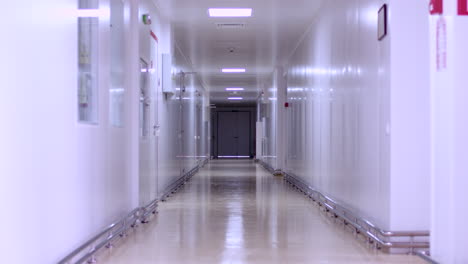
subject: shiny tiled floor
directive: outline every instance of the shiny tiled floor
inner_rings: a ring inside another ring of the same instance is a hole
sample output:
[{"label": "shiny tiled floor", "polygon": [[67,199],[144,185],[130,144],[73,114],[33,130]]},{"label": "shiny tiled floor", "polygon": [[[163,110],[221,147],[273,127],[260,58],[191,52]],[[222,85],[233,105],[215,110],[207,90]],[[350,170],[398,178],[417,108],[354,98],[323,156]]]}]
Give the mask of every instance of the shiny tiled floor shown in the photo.
[{"label": "shiny tiled floor", "polygon": [[216,263],[375,263],[425,263],[417,257],[404,255],[389,255],[373,250],[364,243],[355,238],[353,234],[327,216],[309,200],[291,188],[280,178],[272,176],[262,168],[251,161],[214,160],[198,173],[185,187],[166,202],[160,204],[159,215],[149,224],[141,226],[131,235],[112,249],[104,252],[99,258],[99,263],[201,263],[205,264]]}]

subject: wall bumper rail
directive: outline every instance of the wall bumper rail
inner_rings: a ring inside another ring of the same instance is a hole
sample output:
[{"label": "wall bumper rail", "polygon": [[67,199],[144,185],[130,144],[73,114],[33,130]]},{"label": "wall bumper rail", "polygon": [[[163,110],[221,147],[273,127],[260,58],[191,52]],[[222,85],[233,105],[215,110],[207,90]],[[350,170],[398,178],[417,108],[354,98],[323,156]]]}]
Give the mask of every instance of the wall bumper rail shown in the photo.
[{"label": "wall bumper rail", "polygon": [[414,253],[423,259],[427,262],[431,264],[439,264],[439,262],[437,262],[433,259],[432,259],[429,251],[421,250],[419,250]]},{"label": "wall bumper rail", "polygon": [[209,160],[208,158],[204,159],[200,162],[199,168],[203,168],[204,167],[208,164]]},{"label": "wall bumper rail", "polygon": [[163,202],[167,201],[168,198],[173,194],[174,194],[182,188],[186,183],[188,181],[194,176],[204,164],[202,163],[203,165],[198,165],[193,168],[193,169],[186,173],[181,177],[169,186],[163,194],[160,199]]},{"label": "wall bumper rail", "polygon": [[322,207],[334,218],[341,219],[346,226],[350,226],[356,234],[362,234],[367,238],[367,242],[374,245],[376,249],[383,249],[388,251],[399,250],[394,252],[401,252],[402,249],[407,253],[416,254],[416,249],[428,249],[430,246],[429,242],[430,231],[387,231],[380,228],[371,222],[359,216],[338,202],[315,189],[297,177],[286,172],[284,180]]},{"label": "wall bumper rail", "polygon": [[[96,263],[96,255],[103,247],[110,248],[112,247],[112,243],[117,241],[118,239],[126,236],[129,229],[136,228],[138,223],[148,223],[151,215],[156,214],[159,200],[157,198],[145,206],[137,208],[118,221],[110,225],[101,232],[89,240],[57,263],[60,264],[71,264],[92,263]],[[164,200],[179,189],[199,171],[200,167],[207,164],[208,160],[206,160],[201,163],[185,174],[171,185],[160,200]]]},{"label": "wall bumper rail", "polygon": [[117,241],[118,239],[126,236],[129,229],[137,227],[138,222],[143,223],[148,223],[148,220],[151,214],[156,214],[157,212],[158,200],[156,199],[145,206],[137,208],[121,219],[113,223],[98,234],[79,247],[67,256],[58,262],[58,264],[71,264],[92,263],[96,263],[96,255],[98,251],[105,247],[107,248],[111,248],[113,244],[112,243]]},{"label": "wall bumper rail", "polygon": [[275,172],[276,172],[274,168],[264,161],[260,159],[259,158],[258,163],[261,165],[268,171],[273,174],[275,174]]}]

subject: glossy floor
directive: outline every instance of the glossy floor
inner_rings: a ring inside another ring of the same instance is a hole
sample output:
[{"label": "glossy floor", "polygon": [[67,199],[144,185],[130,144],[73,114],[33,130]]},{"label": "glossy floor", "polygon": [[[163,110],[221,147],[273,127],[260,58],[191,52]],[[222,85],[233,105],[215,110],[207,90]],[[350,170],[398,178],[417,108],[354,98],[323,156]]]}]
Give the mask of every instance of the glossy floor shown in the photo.
[{"label": "glossy floor", "polygon": [[374,250],[324,213],[307,198],[294,190],[279,177],[274,177],[257,164],[247,160],[218,160],[211,162],[194,177],[187,185],[166,202],[160,204],[159,213],[149,224],[141,226],[131,235],[112,249],[104,252],[99,258],[99,263],[204,263],[362,263],[425,263],[419,257],[404,255],[390,255]]}]

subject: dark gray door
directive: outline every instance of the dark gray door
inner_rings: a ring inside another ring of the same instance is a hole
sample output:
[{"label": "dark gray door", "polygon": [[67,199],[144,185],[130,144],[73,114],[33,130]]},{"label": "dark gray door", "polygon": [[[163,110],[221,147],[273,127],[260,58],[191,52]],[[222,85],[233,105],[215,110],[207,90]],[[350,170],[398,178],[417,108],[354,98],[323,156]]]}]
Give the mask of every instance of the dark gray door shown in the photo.
[{"label": "dark gray door", "polygon": [[236,144],[237,148],[237,156],[250,156],[250,112],[238,112],[237,119],[237,130],[236,128],[237,136],[236,134],[237,138]]},{"label": "dark gray door", "polygon": [[218,112],[218,145],[218,157],[239,157],[241,156],[246,157],[250,156],[250,112]]}]

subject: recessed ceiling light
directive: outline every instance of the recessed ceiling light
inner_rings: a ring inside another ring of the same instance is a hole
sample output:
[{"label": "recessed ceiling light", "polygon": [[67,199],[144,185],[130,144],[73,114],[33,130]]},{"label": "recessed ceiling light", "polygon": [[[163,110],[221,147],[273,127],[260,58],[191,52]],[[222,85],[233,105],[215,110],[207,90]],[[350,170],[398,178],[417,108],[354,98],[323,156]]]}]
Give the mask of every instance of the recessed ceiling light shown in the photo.
[{"label": "recessed ceiling light", "polygon": [[245,73],[246,71],[246,69],[238,68],[239,69],[226,68],[221,70],[223,71],[221,72],[226,73]]},{"label": "recessed ceiling light", "polygon": [[228,100],[243,100],[243,98],[241,97],[229,97]]},{"label": "recessed ceiling light", "polygon": [[226,88],[226,91],[242,91],[245,89],[243,88]]},{"label": "recessed ceiling light", "polygon": [[209,8],[208,11],[210,17],[251,17],[252,15],[252,9],[250,8]]}]

